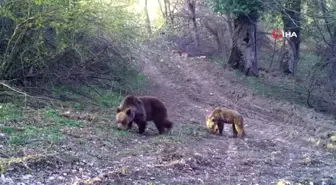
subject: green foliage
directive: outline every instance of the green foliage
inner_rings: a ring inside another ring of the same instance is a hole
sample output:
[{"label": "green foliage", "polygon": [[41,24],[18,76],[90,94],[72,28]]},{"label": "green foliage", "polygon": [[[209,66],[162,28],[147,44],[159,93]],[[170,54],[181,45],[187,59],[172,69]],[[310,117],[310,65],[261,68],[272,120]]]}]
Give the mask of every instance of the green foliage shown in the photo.
[{"label": "green foliage", "polygon": [[119,95],[112,91],[108,92],[106,92],[99,97],[96,98],[96,101],[101,105],[107,107],[114,107],[118,104],[120,100]]},{"label": "green foliage", "polygon": [[270,81],[267,79],[258,78],[252,77],[248,77],[239,72],[236,72],[237,78],[247,87],[252,90],[255,94],[268,97],[271,97],[275,99],[288,101],[289,102],[300,104],[306,106],[306,101],[307,99],[306,94],[306,90],[301,83],[301,85],[295,83],[291,80],[284,79],[280,79],[277,81]]},{"label": "green foliage", "polygon": [[54,128],[39,128],[31,126],[30,128],[29,126],[25,128],[24,132],[20,133],[16,132],[17,133],[13,133],[8,141],[11,144],[20,145],[25,144],[30,141],[36,138],[38,138],[41,140],[45,140],[56,141],[62,139],[62,137],[60,134],[58,129]]},{"label": "green foliage", "polygon": [[206,128],[205,125],[205,123],[201,123],[200,125],[189,124],[185,124],[181,125],[181,127],[177,129],[174,129],[173,132],[176,132],[177,136],[183,138],[191,138],[200,139],[208,137],[212,135]]},{"label": "green foliage", "polygon": [[[64,118],[59,115],[55,109],[46,108],[48,109],[42,109],[37,111],[41,111],[42,115],[41,119],[37,116],[38,124],[33,120],[29,121],[28,117],[23,120],[31,123],[29,124],[23,124],[22,126],[18,127],[13,124],[9,126],[0,126],[0,133],[4,133],[8,139],[5,142],[12,145],[26,145],[32,142],[54,142],[61,140],[64,138],[59,130],[64,129],[71,127],[82,127],[82,122],[76,120],[72,120]],[[34,124],[31,125],[32,121]]]},{"label": "green foliage", "polygon": [[301,71],[302,75],[306,74],[313,69],[316,64],[318,64],[319,60],[319,56],[318,56],[314,53],[303,51],[302,50],[303,55],[300,57],[300,61],[298,63],[298,70],[299,74]]},{"label": "green foliage", "polygon": [[239,79],[243,81],[243,83],[255,93],[259,95],[266,96],[270,96],[274,95],[274,91],[275,93],[277,89],[274,89],[260,82],[260,79],[259,79],[252,77],[247,77],[240,72],[237,71],[236,74]]},{"label": "green foliage", "polygon": [[260,22],[265,30],[271,30],[277,28],[283,28],[283,24],[281,16],[277,13],[271,12],[266,13],[262,14]]},{"label": "green foliage", "polygon": [[263,10],[262,6],[263,4],[259,1],[241,0],[242,1],[230,0],[213,0],[212,5],[212,7],[215,12],[224,13],[231,13],[237,16],[241,14],[246,14],[255,13]]},{"label": "green foliage", "polygon": [[46,128],[46,127],[41,128],[41,127],[30,126],[26,126],[23,131],[18,131],[13,128],[9,127],[0,127],[0,131],[9,135],[9,137],[7,141],[9,144],[16,145],[24,145],[37,139],[41,140],[50,141],[57,141],[61,139],[62,139],[62,137],[59,132],[59,130],[55,127],[50,127]]},{"label": "green foliage", "polygon": [[46,109],[44,112],[44,117],[47,121],[55,123],[57,125],[72,127],[78,127],[82,126],[82,123],[78,121],[71,120],[65,119],[60,116],[59,115],[56,111],[55,109]]},{"label": "green foliage", "polygon": [[78,102],[74,102],[72,105],[72,106],[75,110],[80,111],[84,110],[85,106],[84,104]]},{"label": "green foliage", "polygon": [[4,104],[0,104],[0,122],[3,122],[13,120],[18,120],[22,119],[22,113],[20,109],[18,107],[11,103],[6,103]]},{"label": "green foliage", "polygon": [[[120,103],[120,99],[122,95],[128,93],[122,90],[122,86],[126,86],[126,84],[115,85],[113,88],[103,88],[95,86],[82,86],[78,85],[72,86],[61,86],[52,88],[52,95],[55,97],[66,97],[75,101],[69,102],[63,101],[71,107],[77,110],[83,110],[88,103],[92,102],[96,104],[101,107],[113,108]],[[140,90],[140,87],[145,87],[145,82],[142,75],[134,75],[129,77],[129,81],[127,85],[131,87],[135,91]]]},{"label": "green foliage", "polygon": [[127,76],[126,79],[127,80],[129,85],[133,88],[138,91],[141,90],[145,89],[147,84],[147,80],[145,76],[142,74],[138,73],[136,74]]},{"label": "green foliage", "polygon": [[[79,79],[83,80],[82,74],[88,75],[95,79],[99,79],[101,74],[113,74],[114,78],[120,78],[122,82],[124,73],[137,73],[133,65],[130,64],[131,53],[131,49],[138,40],[143,32],[141,28],[141,22],[137,21],[136,17],[137,15],[130,10],[129,6],[132,1],[124,0],[125,1],[114,0],[103,2],[96,0],[85,1],[73,0],[24,0],[20,1],[8,0],[4,0],[1,7],[0,14],[0,18],[6,21],[5,31],[0,34],[2,42],[2,47],[0,47],[0,78],[5,80],[24,81],[23,79],[43,80],[54,83],[63,83],[67,80]],[[113,83],[114,79],[109,79],[105,81]],[[87,76],[84,80],[90,80]],[[103,79],[107,79],[105,75]],[[98,74],[91,74],[94,72]]]},{"label": "green foliage", "polygon": [[113,136],[124,138],[124,137],[128,137],[132,136],[131,132],[127,130],[119,130],[115,128],[111,129],[112,132],[111,132]]}]

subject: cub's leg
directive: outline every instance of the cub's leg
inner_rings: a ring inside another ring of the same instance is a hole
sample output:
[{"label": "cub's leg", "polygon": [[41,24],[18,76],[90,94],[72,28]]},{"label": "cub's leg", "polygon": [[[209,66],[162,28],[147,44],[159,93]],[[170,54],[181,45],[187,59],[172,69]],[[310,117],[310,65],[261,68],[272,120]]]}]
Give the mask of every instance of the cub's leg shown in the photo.
[{"label": "cub's leg", "polygon": [[217,124],[220,136],[221,135],[223,135],[224,126],[224,122],[222,121],[218,121]]},{"label": "cub's leg", "polygon": [[[241,138],[245,136],[245,133],[242,127],[240,126],[236,128],[238,132],[238,137],[242,137]],[[239,128],[239,129],[238,130],[238,128]]]},{"label": "cub's leg", "polygon": [[245,136],[243,124],[243,120],[241,119],[235,119],[234,121],[234,125],[233,125],[236,131],[236,136],[238,135],[239,137],[243,137]]},{"label": "cub's leg", "polygon": [[236,124],[232,124],[233,137],[236,138],[238,133],[237,129],[236,128]]}]

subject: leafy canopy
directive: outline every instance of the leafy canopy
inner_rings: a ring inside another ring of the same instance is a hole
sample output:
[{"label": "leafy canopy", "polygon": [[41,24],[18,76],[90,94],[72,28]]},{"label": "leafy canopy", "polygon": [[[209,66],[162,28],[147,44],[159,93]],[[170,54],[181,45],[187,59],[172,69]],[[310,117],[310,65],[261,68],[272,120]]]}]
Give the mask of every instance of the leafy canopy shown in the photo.
[{"label": "leafy canopy", "polygon": [[211,6],[212,4],[212,8],[215,12],[222,13],[231,13],[236,16],[237,16],[241,14],[254,14],[258,12],[263,10],[261,2],[256,0],[212,0]]}]

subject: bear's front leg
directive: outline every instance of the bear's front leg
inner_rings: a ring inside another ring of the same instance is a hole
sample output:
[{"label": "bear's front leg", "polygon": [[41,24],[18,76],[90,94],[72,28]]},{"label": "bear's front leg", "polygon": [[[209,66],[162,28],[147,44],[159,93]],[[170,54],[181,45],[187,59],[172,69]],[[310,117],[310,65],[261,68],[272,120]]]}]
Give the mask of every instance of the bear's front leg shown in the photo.
[{"label": "bear's front leg", "polygon": [[133,122],[132,120],[129,124],[128,122],[128,128],[129,130],[133,128],[132,127]]},{"label": "bear's front leg", "polygon": [[138,126],[139,134],[143,134],[144,133],[146,128],[146,123],[147,125],[146,121],[137,121],[136,123]]}]

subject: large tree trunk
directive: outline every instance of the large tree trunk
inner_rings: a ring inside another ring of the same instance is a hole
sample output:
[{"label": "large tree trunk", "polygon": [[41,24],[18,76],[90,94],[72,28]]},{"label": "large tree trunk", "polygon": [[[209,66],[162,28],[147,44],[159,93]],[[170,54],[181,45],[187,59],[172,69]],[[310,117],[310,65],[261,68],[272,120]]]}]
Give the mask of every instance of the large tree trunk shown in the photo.
[{"label": "large tree trunk", "polygon": [[228,64],[235,69],[239,69],[243,72],[248,76],[258,76],[257,52],[256,49],[256,31],[257,13],[252,13],[247,15],[243,14],[239,15],[234,21],[234,28],[231,53],[228,62]]},{"label": "large tree trunk", "polygon": [[[165,21],[166,21],[172,25],[174,24],[174,11],[176,7],[176,3],[174,7],[171,6],[171,2],[168,0],[163,0],[164,6],[164,13],[162,10],[162,6],[160,2],[159,0],[159,2],[160,8],[163,13],[163,15],[165,19]],[[170,22],[167,21],[168,19]]]},{"label": "large tree trunk", "polygon": [[165,17],[167,20],[168,16],[168,8],[169,0],[164,0],[164,11]]},{"label": "large tree trunk", "polygon": [[299,59],[300,41],[300,18],[301,4],[301,0],[288,0],[285,4],[285,8],[282,13],[282,18],[284,25],[284,32],[291,33],[295,32],[297,36],[297,37],[284,38],[285,40],[285,51],[283,54],[283,59],[281,62],[281,66],[284,73],[290,74],[294,74],[297,68],[297,63]]},{"label": "large tree trunk", "polygon": [[190,15],[192,23],[193,29],[193,35],[196,49],[197,48],[199,48],[199,39],[198,28],[196,18],[196,0],[187,0],[187,3],[189,11],[191,15]]},{"label": "large tree trunk", "polygon": [[333,16],[331,13],[332,11],[328,10],[327,4],[326,0],[320,0],[320,4],[316,4],[316,6],[320,5],[323,14],[323,18],[325,23],[325,28],[330,38],[331,39],[327,41],[325,37],[322,35],[324,41],[327,45],[325,57],[326,62],[326,66],[328,66],[328,80],[327,89],[332,92],[335,93],[336,87],[336,44],[335,46],[336,40],[336,25],[335,21],[332,20]]},{"label": "large tree trunk", "polygon": [[214,37],[217,44],[218,50],[221,54],[223,51],[223,49],[219,34],[218,30],[217,29],[212,27],[208,22],[209,21],[204,21],[204,25],[207,29]]},{"label": "large tree trunk", "polygon": [[162,7],[161,1],[159,0],[158,1],[159,7],[163,17],[165,17],[165,13]]},{"label": "large tree trunk", "polygon": [[149,35],[151,35],[152,34],[151,25],[150,19],[148,11],[148,0],[145,0],[145,12],[146,16],[147,30]]},{"label": "large tree trunk", "polygon": [[231,37],[233,36],[233,30],[234,32],[233,27],[233,19],[234,21],[232,14],[229,13],[225,14],[226,19],[225,17],[227,23],[229,32]]},{"label": "large tree trunk", "polygon": [[328,57],[328,61],[330,64],[328,75],[329,83],[328,82],[329,89],[332,89],[335,93],[336,87],[336,44],[335,46],[336,40],[336,25],[334,25],[333,35],[332,33],[331,38],[332,36],[331,41],[332,44],[330,48],[330,57]]}]

